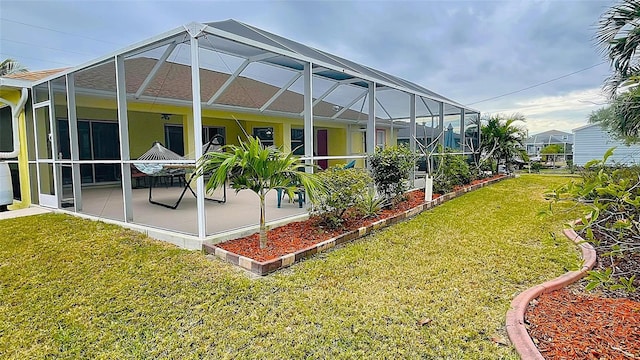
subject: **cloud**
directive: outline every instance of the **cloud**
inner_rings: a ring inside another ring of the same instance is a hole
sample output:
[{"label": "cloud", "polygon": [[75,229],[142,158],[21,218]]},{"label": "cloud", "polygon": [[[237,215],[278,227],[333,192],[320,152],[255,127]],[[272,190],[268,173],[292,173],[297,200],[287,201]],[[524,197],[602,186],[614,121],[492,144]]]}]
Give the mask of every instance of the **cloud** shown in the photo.
[{"label": "cloud", "polygon": [[[345,1],[226,1],[134,2],[100,1],[95,2],[71,1],[40,2],[4,0],[0,2],[0,12],[4,18],[38,26],[21,25],[4,21],[0,23],[1,37],[31,44],[24,45],[1,41],[0,47],[3,57],[13,56],[33,70],[61,67],[61,63],[77,65],[192,21],[209,22],[232,18],[414,82],[463,104],[468,104],[517,90],[585,68],[603,60],[593,43],[594,25],[602,14],[615,0],[573,1],[455,1],[451,2],[411,1],[377,2]],[[530,127],[578,122],[584,120],[588,103],[569,111],[562,108],[574,103],[569,94],[599,87],[608,73],[608,66],[604,65],[539,87],[492,101],[482,102],[472,106],[483,112],[499,109],[524,109],[531,112]],[[526,100],[545,99],[550,110],[545,111]],[[555,97],[566,105],[554,104]],[[93,42],[86,37],[103,40]]]},{"label": "cloud", "polygon": [[491,114],[501,113],[505,114],[520,113],[526,117],[527,121],[526,126],[532,134],[552,129],[566,131],[570,131],[575,128],[586,124],[588,115],[593,111],[606,105],[607,98],[600,87],[587,89],[572,91],[562,95],[554,96],[544,96],[517,100],[514,103],[487,109],[486,113]]}]

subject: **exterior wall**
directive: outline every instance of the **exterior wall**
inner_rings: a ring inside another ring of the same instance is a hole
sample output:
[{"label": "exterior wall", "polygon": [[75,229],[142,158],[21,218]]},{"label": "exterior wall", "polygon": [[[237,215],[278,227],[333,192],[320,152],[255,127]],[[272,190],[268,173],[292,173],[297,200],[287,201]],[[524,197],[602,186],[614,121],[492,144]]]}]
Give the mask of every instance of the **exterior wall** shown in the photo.
[{"label": "exterior wall", "polygon": [[[8,207],[10,210],[14,210],[28,207],[31,203],[31,192],[29,171],[27,147],[26,134],[25,112],[23,108],[19,116],[18,128],[20,143],[20,151],[18,155],[18,168],[20,180],[21,201],[14,200],[14,203]],[[0,97],[17,104],[20,98],[21,90],[4,90],[0,92]],[[27,102],[31,101],[29,98]]]},{"label": "exterior wall", "polygon": [[[133,160],[148,150],[154,141],[165,142],[164,126],[168,124],[183,126],[184,133],[185,155],[194,152],[191,130],[187,128],[191,112],[190,108],[171,105],[164,105],[130,102],[128,106],[128,111],[130,142],[130,155]],[[290,128],[303,128],[303,119],[297,119],[206,109],[202,109],[202,122],[203,126],[217,126],[225,128],[227,144],[238,144],[238,139],[244,138],[243,128],[248,134],[252,134],[255,127],[274,127],[274,145],[290,152]],[[113,99],[107,99],[84,96],[80,94],[76,96],[78,120],[89,120],[116,121],[117,117],[116,104]],[[348,155],[347,142],[347,125],[342,123],[316,120],[313,127],[328,130],[328,140],[329,156],[341,156]],[[363,136],[352,137],[352,149],[358,149],[363,147]],[[387,142],[391,143],[395,139],[387,128],[386,130]],[[329,160],[329,165],[342,164],[349,161],[341,160]],[[171,114],[169,120],[161,120],[161,114]],[[62,114],[66,108],[62,107],[55,113]],[[242,127],[238,126],[238,121]]]},{"label": "exterior wall", "polygon": [[613,163],[640,164],[640,145],[636,145],[628,146],[621,142],[614,139],[598,125],[594,125],[574,130],[574,136],[573,157],[575,165],[582,166],[590,160],[601,159],[609,148],[616,147],[613,155],[609,158],[608,162]]}]

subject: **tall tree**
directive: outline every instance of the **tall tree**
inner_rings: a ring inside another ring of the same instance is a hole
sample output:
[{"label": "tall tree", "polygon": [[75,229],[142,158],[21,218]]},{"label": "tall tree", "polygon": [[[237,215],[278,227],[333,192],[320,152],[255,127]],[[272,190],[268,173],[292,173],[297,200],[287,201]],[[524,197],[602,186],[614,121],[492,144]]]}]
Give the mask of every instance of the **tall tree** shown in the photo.
[{"label": "tall tree", "polygon": [[212,152],[205,155],[200,159],[197,171],[198,175],[208,174],[210,177],[206,185],[208,191],[214,190],[224,185],[228,179],[232,188],[238,192],[242,190],[252,190],[260,199],[260,248],[267,248],[267,233],[265,217],[265,201],[267,193],[274,189],[284,189],[292,199],[299,186],[303,186],[309,199],[313,200],[315,193],[323,188],[316,176],[303,171],[305,164],[301,162],[299,158],[290,153],[285,153],[274,147],[263,147],[259,139],[250,136],[246,142],[242,142],[238,145],[225,145],[222,152]]},{"label": "tall tree", "polygon": [[525,119],[523,115],[517,113],[509,116],[500,114],[489,117],[481,128],[481,151],[487,153],[489,158],[495,159],[496,165],[495,172],[497,172],[499,164],[502,160],[507,167],[517,156],[523,160],[527,158],[526,152],[523,145],[526,138],[526,129],[520,123],[524,123]]},{"label": "tall tree", "polygon": [[16,73],[29,71],[27,69],[16,61],[12,59],[6,59],[0,63],[0,76],[4,76],[9,75]]}]

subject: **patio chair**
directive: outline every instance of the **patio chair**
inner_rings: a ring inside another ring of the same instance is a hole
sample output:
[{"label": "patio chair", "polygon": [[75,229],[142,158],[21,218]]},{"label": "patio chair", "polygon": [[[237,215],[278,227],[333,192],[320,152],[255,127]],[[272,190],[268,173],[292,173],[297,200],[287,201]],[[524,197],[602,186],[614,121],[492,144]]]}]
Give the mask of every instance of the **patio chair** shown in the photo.
[{"label": "patio chair", "polygon": [[[306,202],[306,196],[304,187],[300,186],[299,186],[295,192],[297,196],[297,201],[300,209],[301,208],[302,208],[304,203]],[[281,209],[281,203],[282,199],[286,193],[283,189],[279,188],[277,190],[276,188],[277,194],[277,207]]]},{"label": "patio chair", "polygon": [[356,161],[357,160],[353,160],[351,161],[342,168],[344,169],[350,169],[355,167]]}]

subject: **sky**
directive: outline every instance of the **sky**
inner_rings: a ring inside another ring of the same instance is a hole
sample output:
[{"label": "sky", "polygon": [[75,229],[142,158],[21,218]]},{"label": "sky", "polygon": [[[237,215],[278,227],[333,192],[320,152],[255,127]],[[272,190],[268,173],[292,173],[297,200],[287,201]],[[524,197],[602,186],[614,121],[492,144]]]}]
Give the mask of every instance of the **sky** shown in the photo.
[{"label": "sky", "polygon": [[610,73],[609,64],[593,40],[598,19],[615,2],[595,0],[569,1],[197,1],[60,1],[0,0],[0,59],[12,58],[32,70],[40,70],[76,66],[193,21],[206,22],[234,19],[302,43],[414,82],[451,99],[480,111],[485,115],[522,113],[527,120],[525,125],[531,135],[551,129],[568,131],[586,124],[589,113],[607,104],[601,85]]}]

